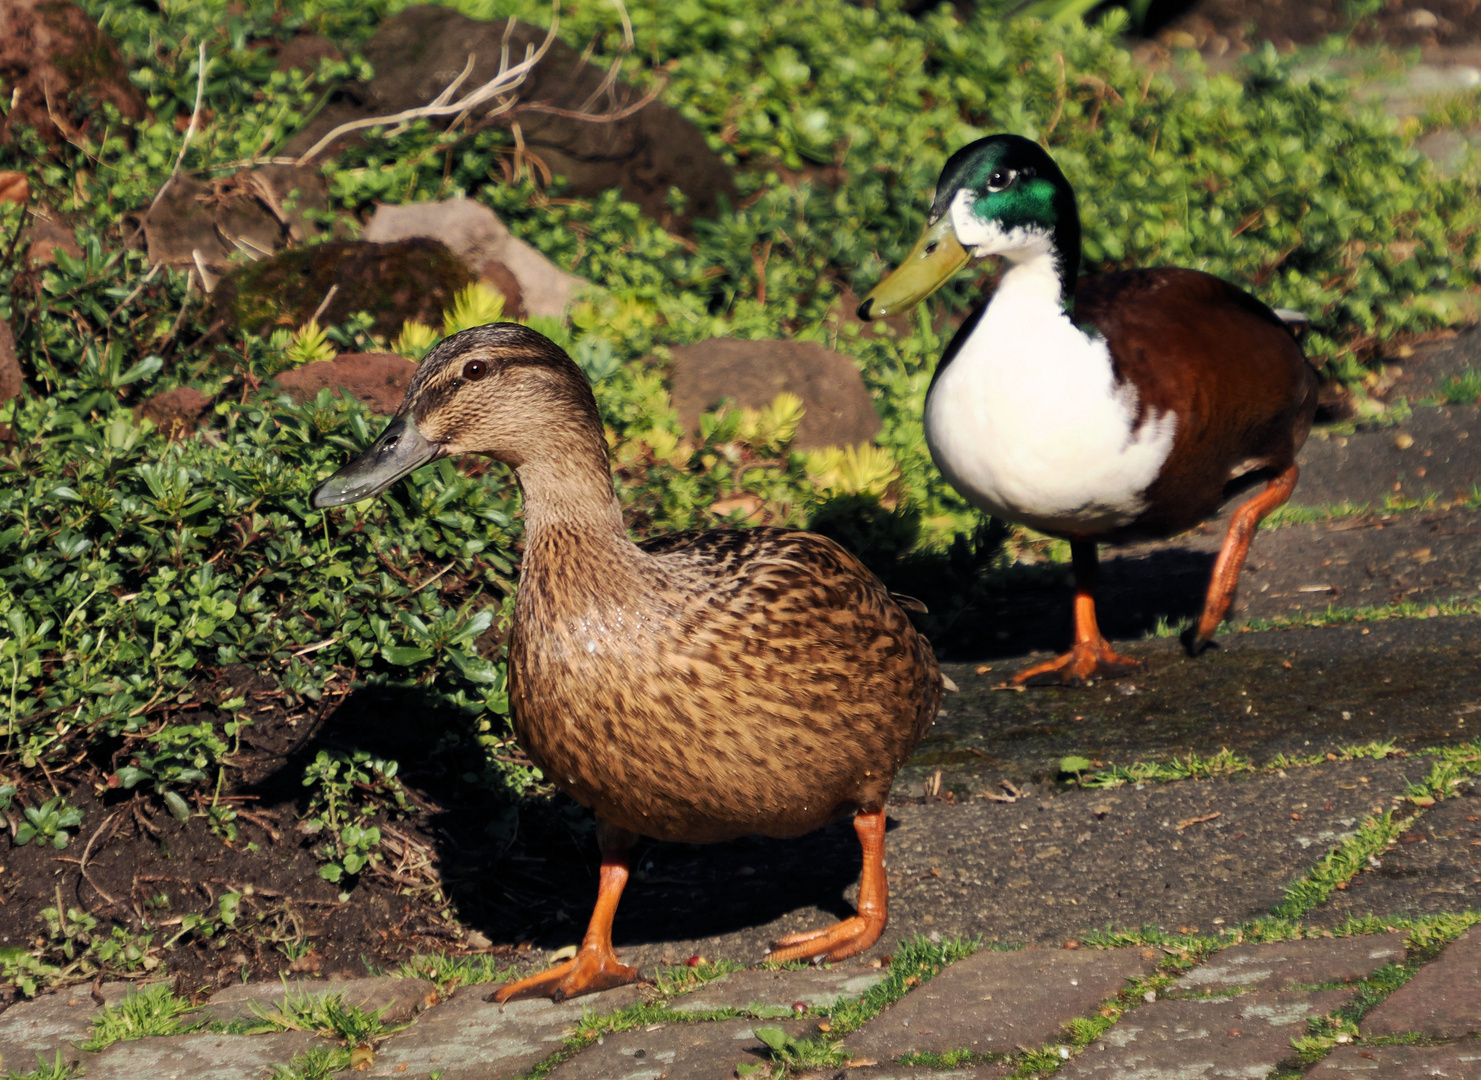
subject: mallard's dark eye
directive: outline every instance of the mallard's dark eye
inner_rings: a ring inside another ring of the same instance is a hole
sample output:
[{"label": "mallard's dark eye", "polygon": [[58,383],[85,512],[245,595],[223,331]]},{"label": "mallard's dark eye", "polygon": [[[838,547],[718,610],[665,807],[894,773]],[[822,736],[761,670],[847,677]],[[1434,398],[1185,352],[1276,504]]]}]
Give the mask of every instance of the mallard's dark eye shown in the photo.
[{"label": "mallard's dark eye", "polygon": [[477,381],[483,378],[487,374],[488,368],[486,362],[479,360],[471,360],[464,366],[462,374],[464,378],[470,381]]},{"label": "mallard's dark eye", "polygon": [[1015,177],[1014,171],[999,169],[993,171],[988,178],[987,187],[989,191],[996,192],[1004,190],[1011,185]]}]

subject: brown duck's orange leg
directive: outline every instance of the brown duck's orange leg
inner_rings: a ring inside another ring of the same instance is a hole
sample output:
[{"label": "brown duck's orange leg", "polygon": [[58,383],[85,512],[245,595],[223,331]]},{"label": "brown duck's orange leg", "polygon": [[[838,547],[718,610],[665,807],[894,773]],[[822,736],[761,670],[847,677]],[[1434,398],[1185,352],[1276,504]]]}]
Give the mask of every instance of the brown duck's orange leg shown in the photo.
[{"label": "brown duck's orange leg", "polygon": [[1056,685],[1079,686],[1096,677],[1112,678],[1127,674],[1141,666],[1139,661],[1115,653],[1099,631],[1095,612],[1094,591],[1097,574],[1097,550],[1094,541],[1071,541],[1072,564],[1076,581],[1076,594],[1074,604],[1074,626],[1075,642],[1070,651],[1050,661],[1033,666],[1014,675],[1010,681],[1014,685]]},{"label": "brown duck's orange leg", "polygon": [[548,997],[557,1002],[581,995],[640,981],[638,969],[620,964],[613,948],[611,934],[615,913],[629,874],[627,855],[637,835],[598,820],[598,837],[602,855],[597,902],[581,947],[576,956],[542,973],[505,985],[492,995],[492,1000],[501,1004],[521,997]]},{"label": "brown duck's orange leg", "polygon": [[1289,499],[1299,477],[1299,468],[1294,464],[1270,481],[1265,490],[1239,507],[1232,517],[1226,537],[1216,561],[1203,610],[1196,627],[1183,632],[1182,641],[1189,656],[1196,656],[1214,644],[1213,635],[1225,616],[1231,603],[1251,542],[1261,520]]},{"label": "brown duck's orange leg", "polygon": [[789,935],[773,943],[767,960],[782,961],[812,958],[837,961],[865,950],[875,943],[887,925],[887,885],[884,862],[886,819],[884,810],[857,814],[853,822],[863,850],[863,865],[856,915],[825,929]]}]

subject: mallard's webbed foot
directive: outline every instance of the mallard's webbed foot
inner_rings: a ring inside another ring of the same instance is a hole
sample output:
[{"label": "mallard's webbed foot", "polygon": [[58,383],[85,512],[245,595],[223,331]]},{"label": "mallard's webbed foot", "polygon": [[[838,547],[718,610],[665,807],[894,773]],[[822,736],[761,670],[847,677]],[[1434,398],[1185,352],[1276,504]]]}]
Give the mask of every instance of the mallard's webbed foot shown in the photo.
[{"label": "mallard's webbed foot", "polygon": [[1115,678],[1130,674],[1142,666],[1141,661],[1115,653],[1103,637],[1090,641],[1079,641],[1066,653],[1052,660],[1033,666],[1015,674],[1010,681],[1013,686],[1047,686],[1060,685],[1074,687],[1086,685],[1096,679]]}]

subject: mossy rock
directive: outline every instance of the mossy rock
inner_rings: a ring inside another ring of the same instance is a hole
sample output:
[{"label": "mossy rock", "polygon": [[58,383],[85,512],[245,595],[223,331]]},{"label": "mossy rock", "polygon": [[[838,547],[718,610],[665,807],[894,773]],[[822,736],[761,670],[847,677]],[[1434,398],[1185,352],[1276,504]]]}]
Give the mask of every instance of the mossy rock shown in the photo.
[{"label": "mossy rock", "polygon": [[389,340],[398,335],[404,322],[414,320],[438,327],[455,294],[475,280],[469,268],[441,242],[421,238],[385,244],[356,241],[338,241],[292,249],[233,271],[218,284],[214,300],[215,314],[228,331],[244,331],[265,336],[280,328],[297,329],[313,316],[333,288],[335,292],[317,319],[324,326],[341,323],[357,312],[367,311],[374,319],[373,332]]}]

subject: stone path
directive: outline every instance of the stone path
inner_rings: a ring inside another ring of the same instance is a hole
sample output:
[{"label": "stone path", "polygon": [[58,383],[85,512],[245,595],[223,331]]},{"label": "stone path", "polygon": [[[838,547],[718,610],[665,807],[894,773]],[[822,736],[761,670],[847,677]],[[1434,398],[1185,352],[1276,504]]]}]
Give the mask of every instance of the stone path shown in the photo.
[{"label": "stone path", "polygon": [[[1415,946],[1402,931],[1229,945],[1190,963],[1179,947],[994,950],[987,947],[888,991],[888,967],[849,964],[827,969],[734,972],[681,993],[662,993],[655,987],[628,987],[560,1005],[543,1001],[494,1006],[476,984],[442,995],[420,980],[375,980],[307,989],[347,996],[415,1021],[372,1044],[360,1072],[368,1077],[441,1077],[445,1080],[513,1080],[540,1066],[558,1080],[722,1080],[739,1075],[772,1076],[781,1065],[773,1045],[803,1061],[806,1075],[855,1078],[1000,1077],[1034,1056],[1066,1077],[1257,1077],[1314,1064],[1310,1076],[1360,1076],[1373,1080],[1429,1076],[1475,1080],[1481,1069],[1481,931],[1473,927],[1439,950]],[[33,1052],[79,1064],[88,1078],[258,1077],[333,1042],[306,1030],[242,1035],[220,1030],[119,1042],[95,1054],[78,1050],[102,1009],[82,989],[13,1006],[0,1024],[2,1064],[13,1071]],[[219,993],[201,1015],[237,1016],[250,999],[253,1017],[273,1016],[283,993],[270,986]],[[101,998],[116,1004],[123,987],[104,986]],[[866,1013],[848,1007],[862,995],[874,995]]]}]

